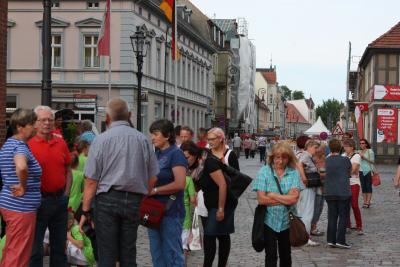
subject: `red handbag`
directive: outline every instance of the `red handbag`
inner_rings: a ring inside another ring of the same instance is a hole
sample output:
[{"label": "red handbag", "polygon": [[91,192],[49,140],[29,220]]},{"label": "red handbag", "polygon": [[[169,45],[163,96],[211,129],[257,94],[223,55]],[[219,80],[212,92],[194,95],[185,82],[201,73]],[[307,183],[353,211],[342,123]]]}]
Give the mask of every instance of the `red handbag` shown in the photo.
[{"label": "red handbag", "polygon": [[372,185],[375,186],[379,186],[381,183],[381,181],[379,173],[375,172],[373,172],[372,175]]},{"label": "red handbag", "polygon": [[154,198],[150,197],[145,197],[142,201],[139,210],[140,220],[140,224],[146,227],[150,228],[155,229],[159,228],[166,209],[166,204]]}]

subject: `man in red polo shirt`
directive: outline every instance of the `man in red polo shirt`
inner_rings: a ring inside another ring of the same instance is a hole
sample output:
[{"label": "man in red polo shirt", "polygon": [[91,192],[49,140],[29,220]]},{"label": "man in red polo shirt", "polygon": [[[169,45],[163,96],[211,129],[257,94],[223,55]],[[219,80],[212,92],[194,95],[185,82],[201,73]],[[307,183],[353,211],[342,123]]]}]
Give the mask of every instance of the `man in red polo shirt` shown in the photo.
[{"label": "man in red polo shirt", "polygon": [[44,106],[39,106],[34,109],[37,116],[36,128],[37,133],[28,143],[30,149],[42,168],[41,185],[42,198],[40,207],[38,207],[35,236],[30,264],[30,267],[43,267],[43,239],[45,234],[46,228],[49,228],[50,236],[50,267],[66,266],[67,262],[65,251],[68,215],[67,211],[68,197],[72,179],[70,167],[69,165],[71,161],[69,152],[65,141],[60,137],[52,133],[54,126],[54,116],[50,107]]}]

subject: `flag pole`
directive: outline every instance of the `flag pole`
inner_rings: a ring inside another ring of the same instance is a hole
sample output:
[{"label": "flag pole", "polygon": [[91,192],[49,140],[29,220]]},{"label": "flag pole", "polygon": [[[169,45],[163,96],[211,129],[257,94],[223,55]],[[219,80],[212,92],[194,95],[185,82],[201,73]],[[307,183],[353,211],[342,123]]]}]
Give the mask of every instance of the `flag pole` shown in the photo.
[{"label": "flag pole", "polygon": [[177,36],[178,36],[177,32],[178,18],[177,14],[176,1],[174,1],[174,24],[173,26],[175,30],[174,31],[175,48],[174,49],[175,56],[174,65],[174,74],[175,78],[174,93],[174,116],[175,124],[178,125],[178,117],[177,119],[178,111],[178,106],[177,108],[178,101],[177,97],[178,91],[178,82],[177,63],[178,65],[177,58],[178,60],[177,55],[178,40]]},{"label": "flag pole", "polygon": [[164,65],[164,84],[163,101],[163,117],[166,118],[166,100],[167,92],[166,88],[167,82],[167,59],[168,61],[167,55],[167,51],[168,35],[169,27],[167,24],[165,39],[165,47],[164,56],[165,60]]},{"label": "flag pole", "polygon": [[109,13],[109,29],[109,58],[108,75],[108,100],[110,100],[111,96],[111,64],[112,60],[111,53],[111,22],[112,4],[112,0],[110,0]]}]

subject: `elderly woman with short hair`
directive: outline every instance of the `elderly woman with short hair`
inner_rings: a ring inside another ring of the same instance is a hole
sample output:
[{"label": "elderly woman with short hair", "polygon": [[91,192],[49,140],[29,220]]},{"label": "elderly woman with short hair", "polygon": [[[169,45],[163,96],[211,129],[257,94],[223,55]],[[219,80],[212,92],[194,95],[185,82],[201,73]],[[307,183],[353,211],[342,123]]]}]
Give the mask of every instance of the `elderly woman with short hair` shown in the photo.
[{"label": "elderly woman with short hair", "polygon": [[[257,192],[258,204],[267,206],[266,216],[264,221],[265,251],[265,266],[277,266],[278,255],[279,250],[280,266],[291,266],[292,262],[291,257],[291,250],[290,237],[289,220],[287,206],[295,209],[295,205],[299,199],[300,189],[300,177],[297,169],[297,160],[290,145],[280,140],[272,149],[272,152],[268,159],[268,164],[260,169],[253,184],[253,190]],[[278,185],[278,181],[283,194],[281,194]]]},{"label": "elderly woman with short hair", "polygon": [[10,123],[13,130],[14,135],[7,140],[0,152],[0,169],[4,186],[0,194],[0,211],[7,225],[6,232],[7,239],[3,253],[1,266],[28,266],[32,250],[36,219],[36,211],[40,204],[41,199],[40,184],[40,178],[42,173],[42,169],[29,148],[26,143],[35,133],[34,125],[37,119],[35,114],[32,110],[18,109],[12,114]]}]

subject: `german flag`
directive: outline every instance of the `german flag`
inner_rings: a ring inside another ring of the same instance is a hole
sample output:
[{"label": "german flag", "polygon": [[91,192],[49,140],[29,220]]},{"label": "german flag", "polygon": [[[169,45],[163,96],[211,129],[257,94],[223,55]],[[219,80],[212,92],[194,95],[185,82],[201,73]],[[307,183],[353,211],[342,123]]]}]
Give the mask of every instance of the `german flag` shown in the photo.
[{"label": "german flag", "polygon": [[159,7],[165,14],[168,20],[171,24],[173,23],[174,19],[175,0],[163,0]]}]

